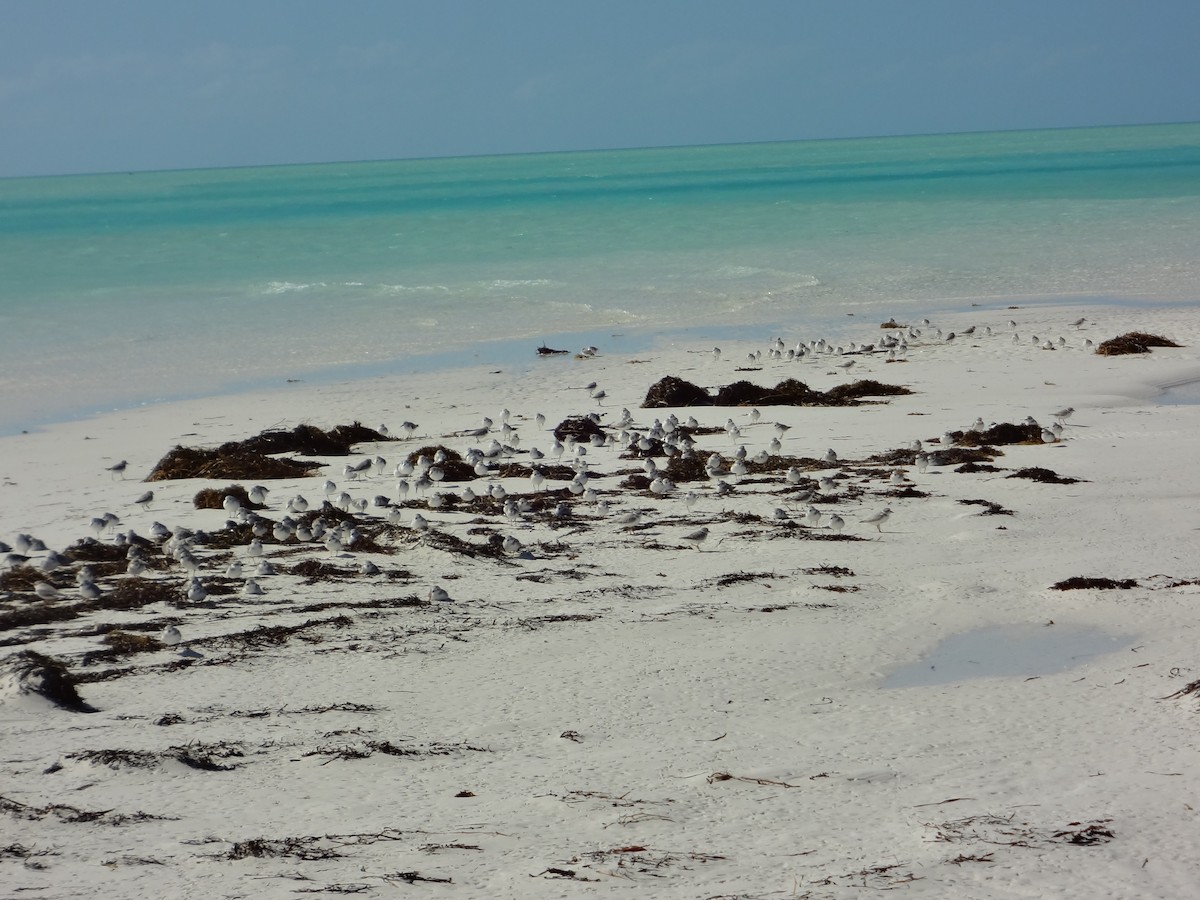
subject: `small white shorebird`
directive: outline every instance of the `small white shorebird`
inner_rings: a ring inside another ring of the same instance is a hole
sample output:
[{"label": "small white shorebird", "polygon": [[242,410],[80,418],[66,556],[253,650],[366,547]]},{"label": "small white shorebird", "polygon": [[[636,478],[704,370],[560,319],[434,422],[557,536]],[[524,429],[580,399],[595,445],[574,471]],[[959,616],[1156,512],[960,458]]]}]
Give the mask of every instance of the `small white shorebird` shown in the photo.
[{"label": "small white shorebird", "polygon": [[65,599],[64,595],[54,586],[46,582],[37,582],[35,586],[35,592],[38,597],[44,600]]},{"label": "small white shorebird", "polygon": [[204,587],[199,578],[193,577],[189,581],[186,593],[187,598],[190,602],[199,603],[205,600],[207,596],[207,592]]},{"label": "small white shorebird", "polygon": [[160,639],[162,643],[168,646],[173,646],[178,645],[181,641],[181,634],[179,629],[173,625],[169,625],[164,628],[160,634]]},{"label": "small white shorebird", "polygon": [[890,518],[892,514],[891,508],[886,508],[862,521],[863,524],[874,525],[881,534],[882,531],[882,524],[886,523]]},{"label": "small white shorebird", "polygon": [[429,592],[429,600],[432,602],[447,602],[451,600],[449,593],[442,587],[439,585],[431,588]]},{"label": "small white shorebird", "polygon": [[684,543],[692,546],[699,550],[701,544],[705,542],[709,534],[709,529],[705,526],[680,538]]},{"label": "small white shorebird", "polygon": [[1053,413],[1053,417],[1060,422],[1065,422],[1075,411],[1074,407],[1067,407]]}]

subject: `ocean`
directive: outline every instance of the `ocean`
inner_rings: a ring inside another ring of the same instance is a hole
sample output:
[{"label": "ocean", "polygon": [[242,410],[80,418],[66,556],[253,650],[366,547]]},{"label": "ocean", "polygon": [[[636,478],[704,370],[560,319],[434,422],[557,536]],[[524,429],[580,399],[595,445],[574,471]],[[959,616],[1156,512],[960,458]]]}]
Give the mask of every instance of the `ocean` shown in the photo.
[{"label": "ocean", "polygon": [[1166,125],[131,173],[0,180],[0,434],[121,407],[306,380],[361,377],[475,362],[534,365],[537,345],[625,349],[679,335],[700,340],[742,332],[808,338],[845,325],[847,313],[905,316],[984,304],[1089,298],[1190,304],[1200,293],[1200,124]]}]

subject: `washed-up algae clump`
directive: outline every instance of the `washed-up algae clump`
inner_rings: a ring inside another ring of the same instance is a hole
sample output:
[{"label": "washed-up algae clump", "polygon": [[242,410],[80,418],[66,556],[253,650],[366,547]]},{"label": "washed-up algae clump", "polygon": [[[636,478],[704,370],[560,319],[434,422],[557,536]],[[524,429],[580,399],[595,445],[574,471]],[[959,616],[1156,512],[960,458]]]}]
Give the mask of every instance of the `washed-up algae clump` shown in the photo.
[{"label": "washed-up algae clump", "polygon": [[322,464],[315,461],[275,456],[286,453],[327,456],[347,456],[355,444],[391,440],[380,433],[355,422],[326,431],[311,425],[300,425],[290,431],[269,431],[242,441],[226,443],[211,449],[175,447],[158,462],[146,480],[157,481],[191,478],[248,479],[291,478],[308,476],[317,472]]},{"label": "washed-up algae clump", "polygon": [[1161,336],[1140,332],[1130,332],[1103,342],[1096,347],[1095,353],[1105,356],[1149,353],[1152,347],[1169,348],[1176,348],[1183,346],[1170,339]]},{"label": "washed-up algae clump", "polygon": [[860,404],[862,398],[904,395],[913,393],[910,389],[902,386],[890,385],[867,379],[837,386],[825,392],[814,389],[795,379],[785,379],[773,387],[763,387],[744,380],[717,388],[714,394],[699,386],[674,376],[666,376],[650,387],[642,404],[642,408],[706,406],[726,407],[752,405],[769,406],[851,406]]}]

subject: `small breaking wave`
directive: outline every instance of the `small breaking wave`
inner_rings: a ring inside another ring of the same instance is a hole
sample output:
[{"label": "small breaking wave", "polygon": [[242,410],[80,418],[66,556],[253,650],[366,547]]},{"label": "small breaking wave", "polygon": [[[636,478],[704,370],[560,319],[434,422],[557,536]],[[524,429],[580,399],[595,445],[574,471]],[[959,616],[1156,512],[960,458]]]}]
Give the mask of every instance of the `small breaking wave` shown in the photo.
[{"label": "small breaking wave", "polygon": [[283,281],[272,281],[267,284],[263,291],[264,294],[275,295],[306,291],[311,289],[327,287],[329,285],[324,282],[306,283],[299,283]]},{"label": "small breaking wave", "polygon": [[511,290],[516,288],[529,287],[561,286],[561,284],[548,279],[497,279],[483,284],[485,288],[491,290]]},{"label": "small breaking wave", "polygon": [[393,284],[384,283],[377,286],[382,293],[398,295],[416,293],[451,293],[451,288],[445,285],[438,284],[428,285],[415,285]]}]

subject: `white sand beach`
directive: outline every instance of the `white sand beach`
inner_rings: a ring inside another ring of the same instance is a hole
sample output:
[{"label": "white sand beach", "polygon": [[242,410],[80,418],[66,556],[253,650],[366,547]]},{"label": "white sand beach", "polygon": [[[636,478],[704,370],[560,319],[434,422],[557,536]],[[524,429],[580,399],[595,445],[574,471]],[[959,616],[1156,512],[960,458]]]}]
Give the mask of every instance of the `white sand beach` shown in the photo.
[{"label": "white sand beach", "polygon": [[[990,305],[922,324],[900,360],[876,350],[771,359],[772,339],[721,348],[667,345],[640,355],[551,358],[521,372],[480,368],[206,399],[125,411],[0,439],[0,539],[10,545],[0,593],[0,895],[32,898],[289,897],[303,896],[856,898],[887,890],[900,897],[1195,897],[1200,692],[1171,697],[1200,679],[1197,643],[1200,405],[1162,403],[1160,387],[1200,378],[1200,321],[1192,307]],[[141,481],[173,446],[206,448],[304,424],[328,428],[355,422],[392,434],[294,479]],[[866,378],[913,391],[845,406],[640,407],[650,385],[671,374],[711,390],[744,379],[766,388],[792,377],[819,391]],[[647,490],[643,455],[622,448],[671,416],[696,418],[695,457],[721,456],[721,474]],[[423,447],[486,451],[494,439],[505,446],[480,476],[397,490],[396,465]],[[267,487],[260,557],[250,555],[248,522],[224,530],[237,509],[196,509],[194,495],[233,484]],[[336,544],[272,533],[299,494],[313,511],[349,499],[325,517],[359,529]],[[974,425],[1021,424],[1030,416],[1052,440],[1001,445],[959,473]],[[62,663],[91,712],[63,708],[42,695],[48,669],[30,650]],[[1085,347],[1133,330],[1166,336],[1182,347],[1102,357]],[[557,424],[591,412],[611,444],[554,447]],[[847,318],[842,349],[908,331],[879,328],[888,314]],[[121,537],[132,531],[150,541],[145,572],[128,576]],[[80,592],[78,541],[90,541],[96,600]],[[1053,588],[1079,578],[1110,579],[1124,587]],[[527,476],[535,447],[548,476],[538,489]],[[153,538],[153,523],[208,535]],[[580,493],[555,474],[578,462]],[[36,581],[56,586],[62,598],[39,599]],[[783,346],[820,338],[797,327]],[[154,602],[105,602],[143,590]],[[206,597],[189,600],[190,566]],[[348,479],[345,466],[385,459]],[[748,473],[729,471],[744,445]],[[70,558],[46,572],[50,550]]]}]

